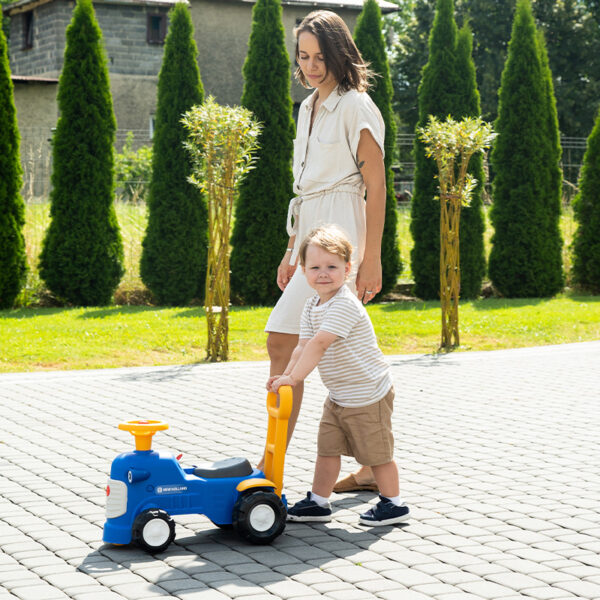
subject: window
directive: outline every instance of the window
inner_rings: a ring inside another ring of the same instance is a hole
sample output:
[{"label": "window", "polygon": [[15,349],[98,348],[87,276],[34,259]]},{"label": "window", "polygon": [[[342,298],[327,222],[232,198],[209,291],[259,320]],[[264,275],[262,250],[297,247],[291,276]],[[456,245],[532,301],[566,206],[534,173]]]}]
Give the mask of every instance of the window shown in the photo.
[{"label": "window", "polygon": [[150,14],[147,18],[147,42],[150,44],[163,44],[166,36],[166,14]]},{"label": "window", "polygon": [[23,12],[23,49],[28,49],[33,47],[34,35],[34,15],[33,11]]}]

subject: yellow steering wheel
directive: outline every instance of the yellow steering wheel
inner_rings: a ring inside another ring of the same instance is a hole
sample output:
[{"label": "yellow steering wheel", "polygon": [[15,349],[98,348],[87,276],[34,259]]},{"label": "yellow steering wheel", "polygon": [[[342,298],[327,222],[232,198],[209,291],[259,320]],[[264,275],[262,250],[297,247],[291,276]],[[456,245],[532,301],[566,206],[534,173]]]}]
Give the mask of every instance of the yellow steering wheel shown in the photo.
[{"label": "yellow steering wheel", "polygon": [[118,428],[122,430],[128,431],[134,435],[136,450],[146,451],[151,450],[152,437],[157,431],[168,429],[168,424],[164,422],[156,420],[133,420],[118,424]]}]

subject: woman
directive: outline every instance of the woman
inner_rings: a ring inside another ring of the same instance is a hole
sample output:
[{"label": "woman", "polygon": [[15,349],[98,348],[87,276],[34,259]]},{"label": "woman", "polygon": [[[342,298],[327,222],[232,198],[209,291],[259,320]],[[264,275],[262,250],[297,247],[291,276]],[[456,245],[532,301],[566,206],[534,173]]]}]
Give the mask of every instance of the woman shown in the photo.
[{"label": "woman", "polygon": [[[302,310],[306,300],[314,294],[301,270],[296,268],[296,258],[301,241],[310,230],[321,224],[336,224],[347,233],[354,249],[348,284],[365,304],[380,291],[382,283],[380,254],[385,212],[386,185],[383,159],[385,127],[379,111],[367,93],[371,74],[361,56],[346,25],[338,15],[329,11],[316,11],[309,14],[295,30],[297,68],[295,76],[304,86],[316,90],[301,103],[298,120],[297,136],[294,142],[294,191],[298,196],[290,201],[287,229],[290,237],[286,251],[277,272],[277,283],[283,293],[270,316],[265,329],[268,333],[267,346],[271,363],[270,376],[282,374],[297,344]],[[351,491],[361,489],[377,490],[370,468],[365,467],[336,484],[335,491]],[[301,405],[303,388],[301,384],[294,388],[293,409],[289,424],[288,442],[292,435]]]}]

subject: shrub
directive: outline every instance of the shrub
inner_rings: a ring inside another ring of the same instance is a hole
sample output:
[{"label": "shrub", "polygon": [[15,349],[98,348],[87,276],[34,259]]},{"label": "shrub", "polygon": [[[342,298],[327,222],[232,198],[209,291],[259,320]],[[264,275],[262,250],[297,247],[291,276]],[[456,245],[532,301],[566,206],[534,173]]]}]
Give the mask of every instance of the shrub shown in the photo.
[{"label": "shrub", "polygon": [[132,149],[133,141],[133,132],[129,131],[127,135],[125,143],[121,152],[115,155],[115,177],[118,190],[126,201],[133,202],[144,201],[149,188],[152,172],[152,148],[148,146],[142,146],[135,151]]},{"label": "shrub", "polygon": [[518,0],[499,97],[499,113],[495,128],[498,134],[491,158],[495,176],[493,184],[494,203],[490,214],[494,230],[489,262],[489,273],[493,284],[501,294],[511,297],[542,297],[554,295],[562,288],[562,263],[556,261],[556,250],[561,245],[557,222],[559,216],[556,202],[557,186],[560,182],[550,170],[555,166],[557,158],[556,141],[558,137],[555,118],[552,114],[551,89],[533,18],[529,0]]},{"label": "shrub", "polygon": [[293,194],[293,178],[291,164],[295,128],[292,116],[292,103],[290,95],[290,63],[285,43],[280,0],[258,0],[252,10],[252,26],[247,57],[243,69],[245,82],[241,102],[262,125],[256,167],[241,181],[236,208],[236,217],[232,236],[231,275],[232,293],[248,304],[273,305],[281,293],[276,283],[276,271],[284,253],[288,239],[285,227],[288,203]]},{"label": "shrub", "polygon": [[395,151],[396,125],[392,108],[393,91],[389,66],[382,31],[382,16],[377,0],[366,0],[357,21],[354,33],[355,42],[363,57],[370,65],[370,69],[377,74],[369,93],[382,115],[385,125],[385,140],[384,144],[387,193],[385,221],[382,239],[381,259],[382,263],[382,288],[380,294],[382,295],[393,289],[402,270],[401,262],[396,234],[397,226],[397,205],[394,188],[394,175],[392,169]]},{"label": "shrub", "polygon": [[11,308],[24,283],[27,269],[26,264],[25,244],[23,235],[24,217],[24,203],[20,193],[22,181],[22,171],[20,163],[19,146],[20,139],[18,130],[6,39],[2,30],[2,15],[0,10],[0,186],[0,308]]},{"label": "shrub", "polygon": [[580,190],[573,203],[574,211],[577,227],[572,245],[573,255],[573,275],[575,282],[596,291],[600,291],[600,110],[599,110],[591,133],[587,141],[587,147],[584,157],[579,184]]},{"label": "shrub", "polygon": [[121,239],[113,203],[114,140],[116,125],[111,98],[107,65],[103,47],[102,34],[96,20],[91,0],[77,0],[72,20],[66,31],[66,44],[63,67],[58,86],[58,105],[60,114],[52,143],[53,161],[51,203],[51,221],[46,233],[40,258],[40,274],[49,289],[57,296],[76,305],[104,305],[109,303],[123,273],[123,253]]},{"label": "shrub", "polygon": [[158,81],[158,97],[153,145],[152,175],[148,199],[149,218],[144,240],[140,268],[142,280],[160,304],[173,305],[185,305],[193,298],[203,296],[206,271],[207,215],[206,203],[200,191],[187,181],[191,171],[191,160],[184,147],[186,132],[181,121],[183,114],[193,106],[203,103],[204,93],[196,60],[197,49],[193,36],[193,26],[188,7],[183,3],[177,3],[170,13],[170,24],[165,43],[163,60]]}]

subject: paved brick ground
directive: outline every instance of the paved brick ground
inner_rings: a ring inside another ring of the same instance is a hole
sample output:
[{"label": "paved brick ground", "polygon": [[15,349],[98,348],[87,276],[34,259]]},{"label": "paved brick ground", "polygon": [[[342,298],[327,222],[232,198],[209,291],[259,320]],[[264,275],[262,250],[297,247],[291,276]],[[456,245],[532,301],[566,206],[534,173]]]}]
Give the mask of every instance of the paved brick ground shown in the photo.
[{"label": "paved brick ground", "polygon": [[[119,421],[139,417],[166,419],[171,429],[156,435],[153,446],[184,453],[183,464],[241,455],[257,460],[265,434],[264,386],[266,363],[239,363],[183,367],[2,375],[0,384],[0,599],[142,600],[159,597],[186,600],[307,598],[409,600],[518,599],[556,600],[570,598],[600,599],[600,342],[542,348],[439,356],[391,356],[397,393],[395,427],[403,493],[414,514],[408,525],[374,529],[357,526],[358,514],[376,498],[366,492],[335,497],[334,521],[327,525],[289,524],[281,537],[269,548],[248,545],[199,516],[177,517],[177,538],[166,553],[151,557],[133,547],[112,548],[102,544],[104,488],[111,461],[117,453],[132,448],[132,438],[115,427]],[[299,499],[309,489],[317,426],[324,391],[316,374],[309,381],[301,422],[288,455],[285,486],[290,502]]]}]

